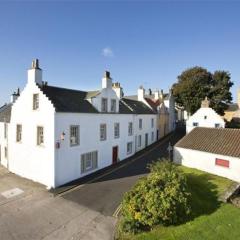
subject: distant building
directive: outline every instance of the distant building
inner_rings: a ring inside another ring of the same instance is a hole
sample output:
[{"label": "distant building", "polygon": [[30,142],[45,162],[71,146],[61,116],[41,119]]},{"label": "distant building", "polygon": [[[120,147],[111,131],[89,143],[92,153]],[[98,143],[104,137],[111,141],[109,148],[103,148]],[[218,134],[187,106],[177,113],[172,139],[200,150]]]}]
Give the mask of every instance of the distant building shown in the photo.
[{"label": "distant building", "polygon": [[191,168],[195,168],[206,172],[224,177],[235,181],[240,182],[240,149],[239,145],[240,141],[240,129],[214,128],[207,128],[197,127],[179,141],[174,147],[174,162]]},{"label": "distant building", "polygon": [[166,99],[162,100],[158,96],[146,98],[144,87],[139,88],[137,98],[133,99],[123,96],[123,90],[119,83],[113,83],[110,72],[106,71],[102,79],[102,87],[96,91],[83,91],[50,86],[42,80],[42,71],[39,66],[38,60],[34,60],[31,67],[28,71],[28,81],[23,91],[14,93],[10,103],[0,108],[0,163],[12,172],[29,179],[42,183],[49,188],[53,188],[89,174],[129,157],[148,146],[175,129],[174,108],[174,99],[170,93]]},{"label": "distant building", "polygon": [[223,128],[225,127],[225,123],[222,117],[216,113],[213,109],[209,107],[210,102],[209,101],[206,97],[205,100],[202,101],[201,108],[198,110],[191,116],[189,118],[186,122],[186,132],[188,133],[196,127],[200,127],[219,128]]}]

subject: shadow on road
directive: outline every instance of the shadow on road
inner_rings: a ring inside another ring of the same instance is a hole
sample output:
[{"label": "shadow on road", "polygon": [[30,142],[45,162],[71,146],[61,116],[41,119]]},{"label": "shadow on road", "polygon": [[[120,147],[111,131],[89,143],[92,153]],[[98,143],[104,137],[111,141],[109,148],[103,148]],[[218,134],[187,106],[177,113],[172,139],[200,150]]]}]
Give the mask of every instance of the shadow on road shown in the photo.
[{"label": "shadow on road", "polygon": [[137,180],[149,172],[148,165],[154,161],[158,160],[159,158],[168,157],[168,152],[167,148],[170,141],[173,146],[184,134],[183,129],[179,129],[171,135],[136,154],[132,157],[106,169],[105,170],[87,177],[86,179],[81,179],[64,186],[64,187],[69,188],[76,185],[85,184],[81,187],[65,193],[62,197],[65,199],[87,207],[93,210],[100,212],[105,215],[111,216],[120,203],[124,193],[130,190]]}]

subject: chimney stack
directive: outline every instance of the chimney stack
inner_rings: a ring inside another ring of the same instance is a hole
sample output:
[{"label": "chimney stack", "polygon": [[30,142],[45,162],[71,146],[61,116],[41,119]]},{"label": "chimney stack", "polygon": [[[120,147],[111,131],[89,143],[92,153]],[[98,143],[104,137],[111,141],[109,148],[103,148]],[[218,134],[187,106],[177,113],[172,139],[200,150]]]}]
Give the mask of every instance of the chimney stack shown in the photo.
[{"label": "chimney stack", "polygon": [[237,101],[238,107],[240,110],[240,88],[238,88],[237,95]]},{"label": "chimney stack", "polygon": [[112,86],[113,90],[115,91],[118,98],[121,99],[122,98],[124,94],[123,95],[123,91],[122,87],[121,87],[119,82],[115,82],[117,83],[113,83]]},{"label": "chimney stack", "polygon": [[144,90],[143,86],[140,86],[138,90],[138,101],[143,101],[145,96],[145,88]]},{"label": "chimney stack", "polygon": [[204,100],[203,100],[201,104],[201,108],[209,108],[210,102],[206,96]]},{"label": "chimney stack", "polygon": [[110,72],[109,71],[105,71],[104,74],[103,78],[102,79],[102,88],[112,88],[112,78],[110,76]]},{"label": "chimney stack", "polygon": [[34,59],[32,62],[31,70],[30,68],[28,71],[28,83],[34,83],[40,85],[42,85],[43,81],[42,83],[42,70],[39,66],[39,61],[38,59]]},{"label": "chimney stack", "polygon": [[18,87],[17,92],[14,92],[11,96],[11,100],[10,98],[11,103],[14,103],[16,100],[20,95],[20,90]]}]

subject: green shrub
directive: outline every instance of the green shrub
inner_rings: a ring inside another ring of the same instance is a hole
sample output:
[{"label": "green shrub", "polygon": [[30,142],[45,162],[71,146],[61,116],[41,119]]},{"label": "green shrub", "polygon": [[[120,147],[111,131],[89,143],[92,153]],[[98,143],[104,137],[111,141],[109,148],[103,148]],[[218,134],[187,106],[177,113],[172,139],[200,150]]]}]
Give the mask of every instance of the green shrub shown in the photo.
[{"label": "green shrub", "polygon": [[190,213],[190,208],[189,199],[190,193],[187,192],[186,179],[182,171],[181,171],[173,164],[167,161],[158,161],[150,166],[150,175],[139,180],[132,190],[131,190],[124,195],[122,206],[122,220],[120,226],[121,230],[125,232],[131,232],[135,233],[144,230],[149,229],[158,224],[167,225],[178,224],[185,220]]}]

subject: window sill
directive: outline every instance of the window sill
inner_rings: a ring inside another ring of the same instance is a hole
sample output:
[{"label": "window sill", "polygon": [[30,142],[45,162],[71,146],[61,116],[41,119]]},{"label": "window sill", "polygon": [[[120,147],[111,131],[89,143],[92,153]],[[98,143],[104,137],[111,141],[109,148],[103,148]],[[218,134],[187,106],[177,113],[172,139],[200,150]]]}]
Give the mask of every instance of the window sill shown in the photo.
[{"label": "window sill", "polygon": [[80,146],[80,144],[70,144],[70,147],[75,147]]}]

